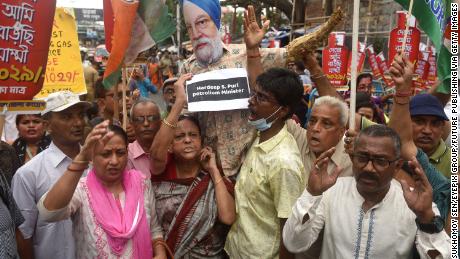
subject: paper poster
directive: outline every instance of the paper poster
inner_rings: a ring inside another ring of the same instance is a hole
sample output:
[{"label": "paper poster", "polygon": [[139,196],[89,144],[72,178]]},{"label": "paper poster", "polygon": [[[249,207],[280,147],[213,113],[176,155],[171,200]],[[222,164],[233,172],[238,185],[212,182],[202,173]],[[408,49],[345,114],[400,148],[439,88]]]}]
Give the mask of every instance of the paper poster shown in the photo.
[{"label": "paper poster", "polygon": [[387,87],[392,87],[394,86],[394,82],[391,78],[390,74],[389,73],[389,67],[386,60],[385,59],[383,52],[381,52],[376,56],[376,60],[380,70],[380,72],[382,75],[382,77]]},{"label": "paper poster", "polygon": [[323,57],[322,61],[323,67],[323,71],[333,86],[338,87],[346,85],[347,81],[346,74],[347,76],[348,53],[348,49],[344,46],[345,36],[345,32],[332,32],[329,36],[328,42],[328,46],[323,50]]},{"label": "paper poster", "polygon": [[51,39],[49,45],[50,46],[44,83],[42,89],[35,97],[39,99],[44,98],[54,92],[66,90],[70,91],[76,94],[86,94],[86,85],[84,80],[83,67],[81,59],[75,19],[68,9],[62,8],[56,8]]},{"label": "paper poster", "polygon": [[[362,72],[364,65],[364,61],[366,56],[365,51],[365,46],[363,43],[359,42],[358,43],[358,56],[357,71],[357,75],[358,75]],[[347,79],[350,80],[351,80],[351,67],[352,55],[352,51],[349,51],[348,61],[347,68]]]},{"label": "paper poster", "polygon": [[420,43],[420,47],[418,55],[418,58],[415,67],[414,72],[417,76],[417,77],[413,82],[416,92],[420,92],[426,88],[426,82],[428,75],[429,64],[429,60],[430,52],[426,50],[426,45],[422,43]]},{"label": "paper poster", "polygon": [[[407,11],[397,11],[397,15],[398,19],[397,27],[393,29],[390,33],[389,48],[389,63],[391,64],[396,54],[401,51],[404,39],[404,35],[406,26],[406,21]],[[408,21],[409,27],[407,36],[406,40],[405,51],[404,49],[405,54],[414,65],[418,57],[420,39],[421,35],[420,31],[416,28],[416,24],[415,17],[411,16]]]},{"label": "paper poster", "polygon": [[380,71],[379,65],[378,65],[375,52],[373,48],[373,46],[371,43],[366,49],[369,64],[372,70],[374,80],[375,79],[381,79],[382,77],[382,75]]},{"label": "paper poster", "polygon": [[218,111],[225,110],[246,109],[248,105],[248,101],[250,92],[246,69],[242,68],[233,68],[231,69],[216,70],[196,75],[195,74],[191,80],[186,82],[186,87],[188,106],[188,110],[192,112],[203,111]]},{"label": "paper poster", "polygon": [[0,6],[0,101],[31,100],[40,90],[43,84],[52,25],[56,1],[55,0],[37,1],[2,0]]}]

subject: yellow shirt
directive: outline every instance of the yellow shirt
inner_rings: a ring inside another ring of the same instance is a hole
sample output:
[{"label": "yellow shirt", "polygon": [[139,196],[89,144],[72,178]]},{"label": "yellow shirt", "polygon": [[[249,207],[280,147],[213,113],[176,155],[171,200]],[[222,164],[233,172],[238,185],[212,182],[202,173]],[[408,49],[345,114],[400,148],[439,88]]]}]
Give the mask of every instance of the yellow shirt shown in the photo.
[{"label": "yellow shirt", "polygon": [[[231,176],[236,174],[244,158],[245,151],[248,149],[255,137],[256,130],[252,126],[248,125],[248,119],[249,113],[247,109],[237,110],[211,112],[199,112],[198,117],[204,138],[204,145],[210,146],[217,151],[217,155],[218,161],[222,166],[225,175]],[[246,48],[244,44],[232,44],[224,46],[224,54],[218,61],[206,67],[201,67],[193,54],[182,66],[181,74],[186,73],[198,74],[215,70],[231,68],[243,68],[247,67],[247,63]],[[285,49],[276,48],[268,49],[260,49],[264,71],[271,67],[284,67],[287,53]]]},{"label": "yellow shirt", "polygon": [[305,188],[305,182],[300,154],[293,137],[285,127],[276,135],[263,143],[259,143],[259,137],[254,141],[243,163],[235,188],[235,197],[237,218],[230,231],[227,238],[225,249],[231,258],[242,258],[246,259],[253,258],[261,259],[278,258],[281,234],[280,225],[280,218],[288,218],[292,210],[292,207]]}]

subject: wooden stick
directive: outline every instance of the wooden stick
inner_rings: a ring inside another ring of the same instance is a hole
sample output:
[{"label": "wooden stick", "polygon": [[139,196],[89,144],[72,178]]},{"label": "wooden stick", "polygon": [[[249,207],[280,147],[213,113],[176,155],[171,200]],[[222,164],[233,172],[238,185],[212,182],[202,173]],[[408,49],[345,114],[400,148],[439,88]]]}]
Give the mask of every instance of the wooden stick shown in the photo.
[{"label": "wooden stick", "polygon": [[411,18],[412,14],[413,0],[410,0],[409,6],[408,13],[406,16],[406,25],[403,40],[402,50],[401,48],[403,54],[405,55],[405,50],[407,37],[409,29],[409,19]]},{"label": "wooden stick", "polygon": [[127,110],[126,95],[126,91],[128,87],[127,69],[125,65],[123,65],[122,71],[123,75],[123,79],[122,100],[122,108],[123,116],[122,127],[126,132],[127,124],[127,119],[128,121],[127,114]]},{"label": "wooden stick", "polygon": [[114,112],[113,116],[113,120],[112,125],[114,121],[119,122],[119,102],[118,93],[119,85],[117,82],[114,87],[114,94],[113,98],[114,104],[113,102],[114,107],[113,108]]},{"label": "wooden stick", "polygon": [[352,51],[351,74],[351,82],[350,105],[350,115],[349,126],[350,130],[355,130],[355,124],[356,90],[357,68],[358,49],[359,15],[359,10],[360,0],[354,0],[353,15],[353,23],[352,46]]}]

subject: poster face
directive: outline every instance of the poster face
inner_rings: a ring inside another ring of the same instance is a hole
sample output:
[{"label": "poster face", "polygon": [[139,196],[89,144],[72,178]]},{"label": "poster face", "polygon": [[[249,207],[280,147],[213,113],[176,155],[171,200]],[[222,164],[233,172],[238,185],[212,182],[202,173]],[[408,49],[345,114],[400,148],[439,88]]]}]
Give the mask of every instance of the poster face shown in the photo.
[{"label": "poster face", "polygon": [[200,111],[218,111],[225,110],[246,109],[248,105],[248,101],[250,92],[246,69],[239,68],[216,70],[196,75],[193,76],[192,80],[187,81],[186,86],[188,110],[193,112]]},{"label": "poster face", "polygon": [[45,97],[54,92],[67,90],[77,94],[86,94],[86,87],[83,73],[83,69],[79,47],[76,24],[75,20],[69,10],[64,8],[57,8],[55,13],[52,33],[50,43],[46,72],[42,89],[35,97],[39,99]]},{"label": "poster face", "polygon": [[56,1],[52,0],[23,1],[17,0],[2,0],[0,6],[0,101],[5,100],[31,100],[40,90],[43,84],[49,45]]},{"label": "poster face", "polygon": [[323,71],[333,86],[337,87],[344,86],[347,82],[347,78],[348,50],[344,45],[345,37],[345,32],[334,32],[329,35],[328,45],[323,51],[323,58],[322,62],[323,66]]}]

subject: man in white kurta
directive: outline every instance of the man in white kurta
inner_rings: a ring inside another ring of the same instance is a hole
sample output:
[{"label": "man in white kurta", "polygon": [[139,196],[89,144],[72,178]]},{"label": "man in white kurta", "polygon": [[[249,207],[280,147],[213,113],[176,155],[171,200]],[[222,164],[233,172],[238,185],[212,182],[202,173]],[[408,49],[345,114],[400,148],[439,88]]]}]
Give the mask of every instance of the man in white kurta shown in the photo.
[{"label": "man in white kurta", "polygon": [[[393,130],[394,137],[384,136],[390,129],[381,125],[375,125],[370,129],[365,129],[358,138],[356,142],[352,161],[353,165],[354,178],[346,177],[337,178],[338,172],[328,177],[324,167],[333,152],[325,153],[316,161],[316,165],[319,169],[314,168],[311,173],[307,188],[295,204],[291,215],[286,222],[283,233],[283,240],[286,247],[289,251],[298,253],[307,250],[316,240],[321,230],[324,229],[324,234],[321,252],[321,258],[412,258],[414,241],[421,258],[430,258],[428,253],[439,254],[438,258],[450,258],[450,238],[442,228],[438,231],[432,231],[422,230],[416,222],[416,218],[423,224],[432,222],[439,213],[431,198],[431,188],[419,164],[416,175],[422,183],[422,188],[411,191],[407,185],[403,185],[392,179],[392,175],[401,164],[398,151],[391,150],[391,144],[392,138],[400,139]],[[399,146],[395,144],[394,150]]]}]

